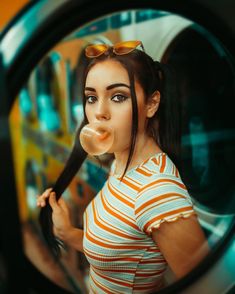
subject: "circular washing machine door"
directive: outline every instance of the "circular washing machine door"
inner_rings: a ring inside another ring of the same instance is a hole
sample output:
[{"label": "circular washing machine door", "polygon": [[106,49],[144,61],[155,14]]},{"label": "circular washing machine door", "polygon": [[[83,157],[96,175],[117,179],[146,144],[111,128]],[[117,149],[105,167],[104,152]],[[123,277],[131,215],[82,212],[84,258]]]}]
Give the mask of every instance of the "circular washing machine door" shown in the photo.
[{"label": "circular washing machine door", "polygon": [[[165,273],[165,285],[155,293],[233,293],[235,278],[234,261],[235,255],[234,216],[235,212],[234,159],[235,139],[234,106],[235,92],[234,81],[235,27],[233,19],[234,9],[233,1],[187,1],[180,3],[176,1],[112,1],[112,5],[107,1],[101,1],[96,5],[90,1],[58,1],[32,1],[2,32],[0,42],[0,79],[1,85],[0,118],[1,162],[8,162],[0,165],[0,185],[2,201],[1,210],[1,257],[3,264],[0,273],[0,288],[7,293],[13,293],[21,289],[26,293],[32,291],[39,293],[50,291],[54,293],[85,293],[87,289],[87,273],[89,266],[83,256],[67,247],[63,257],[55,262],[41,235],[37,220],[32,218],[32,210],[37,209],[31,206],[29,218],[24,182],[25,163],[32,159],[36,162],[38,173],[43,174],[46,183],[54,183],[68,156],[74,133],[82,118],[82,101],[76,83],[79,79],[79,70],[86,66],[84,58],[84,47],[90,43],[114,43],[125,40],[136,39],[142,40],[145,50],[155,59],[167,64],[175,70],[179,96],[179,105],[181,110],[182,134],[182,155],[180,173],[192,199],[201,226],[206,236],[206,243],[210,249],[205,258],[181,279],[176,279],[170,268]],[[82,215],[85,208],[104,181],[111,159],[105,157],[103,170],[97,169],[97,164],[91,159],[87,159],[69,187],[63,196],[71,207],[73,220],[76,225],[82,228]],[[50,61],[48,72],[41,70],[46,61]],[[56,79],[49,75],[56,71]],[[25,88],[27,84],[27,95],[23,95]],[[100,178],[95,177],[98,170]],[[30,117],[24,114],[30,112]]]}]

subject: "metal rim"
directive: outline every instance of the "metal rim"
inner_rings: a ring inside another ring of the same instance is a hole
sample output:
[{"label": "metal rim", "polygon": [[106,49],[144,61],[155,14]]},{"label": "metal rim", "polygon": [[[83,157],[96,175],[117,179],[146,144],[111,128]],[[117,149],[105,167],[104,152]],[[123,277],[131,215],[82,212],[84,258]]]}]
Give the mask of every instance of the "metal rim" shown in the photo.
[{"label": "metal rim", "polygon": [[[9,113],[16,95],[33,68],[44,54],[55,44],[65,36],[76,28],[95,18],[103,16],[110,13],[128,9],[144,9],[148,8],[164,10],[179,14],[198,23],[207,29],[216,36],[227,49],[231,56],[235,53],[235,42],[230,41],[235,38],[230,28],[225,24],[221,25],[220,18],[209,11],[203,4],[199,4],[194,1],[190,2],[184,1],[172,3],[172,1],[144,1],[140,3],[136,1],[127,2],[123,0],[109,2],[105,0],[99,2],[99,5],[94,7],[91,0],[83,1],[75,1],[57,0],[49,5],[47,1],[37,1],[32,5],[27,6],[23,13],[10,23],[1,36],[0,43],[0,54],[2,54],[9,100],[7,109]],[[175,293],[192,284],[206,272],[219,259],[234,235],[233,232],[235,228],[235,221],[223,238],[218,243],[211,252],[195,269],[182,279],[167,287],[157,293]],[[22,29],[23,19],[32,19],[36,10],[42,9],[44,10],[50,8],[48,14],[38,19],[38,22],[31,34],[26,36],[18,45],[19,50],[8,59],[6,58],[7,54],[6,50],[7,46],[3,46],[12,31],[14,26],[16,35]],[[66,19],[66,22],[62,23],[61,19]],[[34,45],[38,40],[39,46]],[[197,13],[200,8],[201,14]],[[21,63],[24,59],[24,64]]]}]

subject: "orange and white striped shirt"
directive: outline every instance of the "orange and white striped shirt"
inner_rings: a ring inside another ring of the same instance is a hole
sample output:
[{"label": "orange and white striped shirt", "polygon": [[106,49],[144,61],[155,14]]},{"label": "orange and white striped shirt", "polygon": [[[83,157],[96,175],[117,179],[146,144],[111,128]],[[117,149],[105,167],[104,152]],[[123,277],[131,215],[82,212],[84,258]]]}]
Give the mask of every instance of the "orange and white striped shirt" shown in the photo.
[{"label": "orange and white striped shirt", "polygon": [[89,279],[90,293],[149,293],[162,287],[163,283],[163,275],[167,267],[167,263],[157,245],[151,237],[152,228],[158,228],[162,222],[166,221],[170,222],[176,220],[180,217],[187,217],[194,213],[192,202],[185,186],[183,183],[175,166],[165,153],[159,153],[127,172],[122,181],[113,174],[112,169],[109,177],[102,189],[88,206],[84,214],[84,241],[83,239],[84,252],[90,264],[90,277]]}]

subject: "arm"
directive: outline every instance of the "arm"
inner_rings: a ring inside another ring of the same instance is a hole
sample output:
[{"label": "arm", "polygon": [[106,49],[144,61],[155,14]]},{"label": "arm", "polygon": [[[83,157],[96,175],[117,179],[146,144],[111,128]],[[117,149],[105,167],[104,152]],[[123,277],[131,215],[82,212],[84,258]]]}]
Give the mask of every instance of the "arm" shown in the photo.
[{"label": "arm", "polygon": [[52,218],[54,229],[54,234],[60,239],[66,243],[70,246],[79,251],[83,252],[83,230],[73,227],[70,220],[70,215],[68,207],[63,199],[61,197],[57,202],[55,192],[51,192],[52,189],[47,189],[42,195],[38,197],[37,202],[38,207],[44,207],[46,204],[46,199],[49,198],[49,203],[52,209]]},{"label": "arm", "polygon": [[208,254],[209,250],[208,244],[203,232],[198,221],[196,216],[193,215],[188,218],[181,218],[175,221],[171,222],[166,222],[162,223],[159,229],[154,229],[152,233],[152,237],[155,242],[164,256],[166,260],[176,277],[180,278],[187,274],[191,270]]}]

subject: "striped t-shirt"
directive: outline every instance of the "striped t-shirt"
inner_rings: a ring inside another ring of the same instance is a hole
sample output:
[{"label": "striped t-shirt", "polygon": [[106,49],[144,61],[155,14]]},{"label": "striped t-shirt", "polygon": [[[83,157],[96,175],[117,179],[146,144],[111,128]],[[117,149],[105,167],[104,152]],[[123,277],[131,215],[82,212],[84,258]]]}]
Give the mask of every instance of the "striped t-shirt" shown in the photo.
[{"label": "striped t-shirt", "polygon": [[97,195],[88,206],[84,214],[84,241],[83,239],[84,252],[90,264],[90,276],[89,281],[90,293],[149,293],[162,287],[163,281],[163,275],[167,267],[167,263],[157,245],[151,237],[152,228],[158,228],[162,222],[166,221],[170,222],[176,220],[180,217],[187,217],[194,213],[192,202],[175,166],[165,153],[159,153],[127,172],[122,181],[111,172],[101,191]]}]

